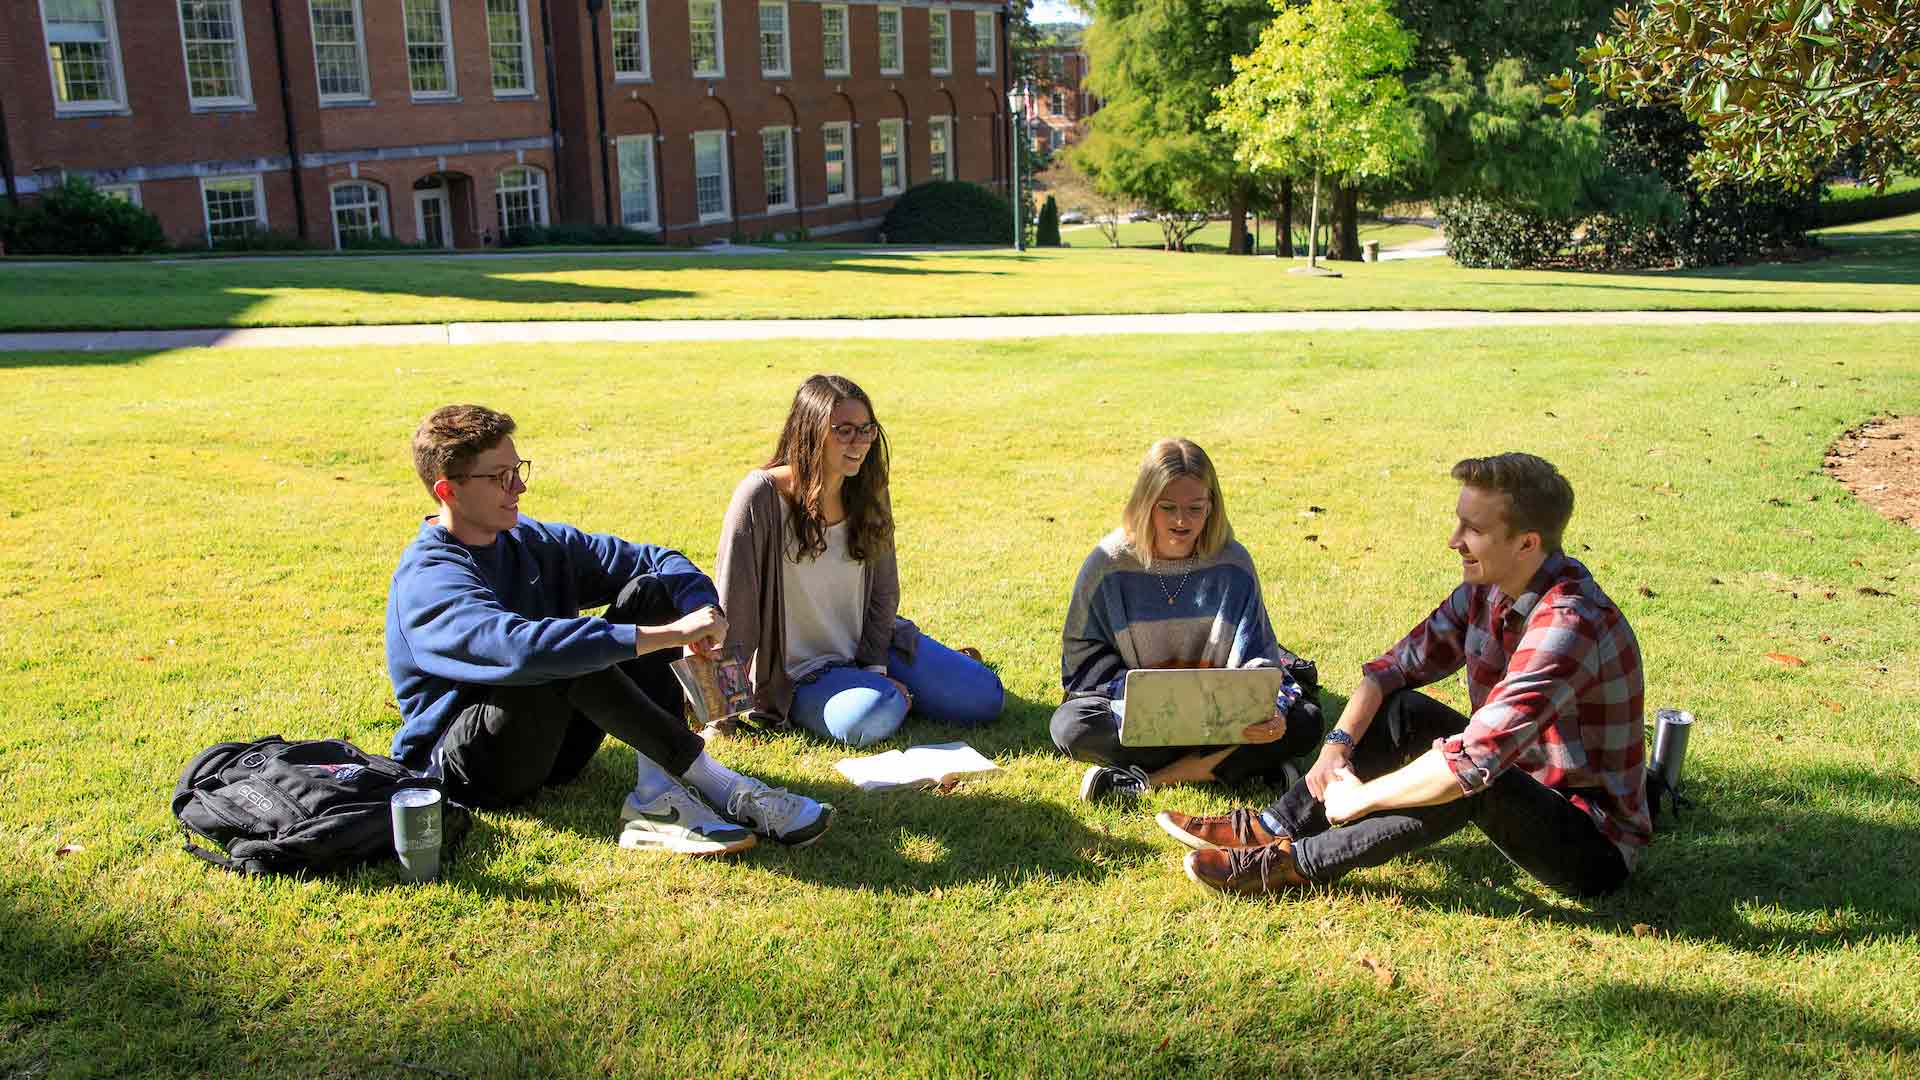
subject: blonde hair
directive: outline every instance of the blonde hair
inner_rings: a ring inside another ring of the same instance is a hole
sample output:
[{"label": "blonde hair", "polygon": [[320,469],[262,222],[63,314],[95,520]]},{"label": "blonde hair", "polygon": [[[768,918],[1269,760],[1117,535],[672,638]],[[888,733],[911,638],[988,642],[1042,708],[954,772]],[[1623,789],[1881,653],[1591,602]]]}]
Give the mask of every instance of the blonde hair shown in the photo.
[{"label": "blonde hair", "polygon": [[1181,477],[1191,477],[1205,484],[1212,507],[1195,543],[1193,554],[1196,558],[1209,559],[1218,554],[1232,536],[1223,494],[1213,465],[1205,451],[1195,443],[1185,438],[1163,438],[1152,444],[1143,458],[1133,490],[1124,508],[1121,524],[1128,543],[1143,566],[1152,567],[1153,507],[1168,484]]}]

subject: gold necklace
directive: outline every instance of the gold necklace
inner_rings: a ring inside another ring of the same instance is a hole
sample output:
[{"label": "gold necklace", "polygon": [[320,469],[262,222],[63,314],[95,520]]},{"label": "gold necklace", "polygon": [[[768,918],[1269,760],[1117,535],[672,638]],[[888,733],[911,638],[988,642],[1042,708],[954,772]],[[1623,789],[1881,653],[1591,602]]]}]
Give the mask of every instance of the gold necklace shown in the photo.
[{"label": "gold necklace", "polygon": [[1193,560],[1191,555],[1182,560],[1185,568],[1178,584],[1172,591],[1168,592],[1165,583],[1167,576],[1159,574],[1156,570],[1154,575],[1166,599],[1169,606],[1173,605],[1182,592],[1191,572]]}]

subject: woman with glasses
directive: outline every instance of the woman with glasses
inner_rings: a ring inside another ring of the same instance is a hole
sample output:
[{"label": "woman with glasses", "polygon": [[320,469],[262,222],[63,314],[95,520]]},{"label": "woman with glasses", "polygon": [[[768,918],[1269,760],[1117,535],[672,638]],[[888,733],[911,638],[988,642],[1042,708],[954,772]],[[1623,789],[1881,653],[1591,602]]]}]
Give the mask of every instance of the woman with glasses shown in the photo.
[{"label": "woman with glasses", "polygon": [[[1083,776],[1080,793],[1086,800],[1135,795],[1156,785],[1285,777],[1291,759],[1318,744],[1322,725],[1314,669],[1277,643],[1250,554],[1234,539],[1217,474],[1204,450],[1186,438],[1157,440],[1145,454],[1119,527],[1102,539],[1085,561],[1073,588],[1063,638],[1062,675],[1065,700],[1052,717],[1051,733],[1057,747],[1071,758],[1092,763]],[[1275,665],[1286,671],[1273,718],[1245,730],[1246,743],[1225,746],[1131,747],[1121,744],[1115,704],[1130,670],[1161,668],[1238,668]]]},{"label": "woman with glasses", "polygon": [[888,442],[866,394],[851,381],[836,375],[813,375],[796,392],[774,453],[764,466],[749,473],[735,490],[724,521],[717,559],[718,588],[729,625],[728,643],[749,654],[756,720],[778,726],[793,722],[819,735],[856,747],[894,734],[911,709],[949,726],[974,727],[997,718],[1005,695],[998,677],[973,655],[952,651],[898,616],[899,592],[888,484]]}]

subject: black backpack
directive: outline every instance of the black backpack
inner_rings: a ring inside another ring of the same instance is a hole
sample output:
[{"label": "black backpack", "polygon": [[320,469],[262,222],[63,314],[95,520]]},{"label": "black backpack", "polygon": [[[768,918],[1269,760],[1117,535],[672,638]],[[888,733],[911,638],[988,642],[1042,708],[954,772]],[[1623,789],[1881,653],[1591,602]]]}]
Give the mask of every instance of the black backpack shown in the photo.
[{"label": "black backpack", "polygon": [[[367,753],[340,739],[293,741],[271,736],[250,742],[223,742],[200,752],[184,770],[170,804],[186,835],[185,850],[215,865],[246,874],[333,872],[394,857],[389,797],[400,788],[445,788],[438,779],[417,775],[393,759]],[[443,850],[450,853],[470,826],[469,810],[449,800],[443,804]],[[227,854],[223,855],[194,842],[201,837]]]}]

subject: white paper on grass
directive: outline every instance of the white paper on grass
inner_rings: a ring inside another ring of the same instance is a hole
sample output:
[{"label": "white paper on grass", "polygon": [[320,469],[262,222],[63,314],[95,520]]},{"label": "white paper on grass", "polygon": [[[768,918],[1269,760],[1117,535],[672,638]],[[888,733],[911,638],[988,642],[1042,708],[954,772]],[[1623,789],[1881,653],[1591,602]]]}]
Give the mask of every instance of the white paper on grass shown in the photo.
[{"label": "white paper on grass", "polygon": [[915,746],[903,751],[896,750],[866,757],[845,759],[835,764],[837,770],[863,791],[883,790],[896,787],[938,785],[963,776],[999,771],[999,767],[963,741]]}]

